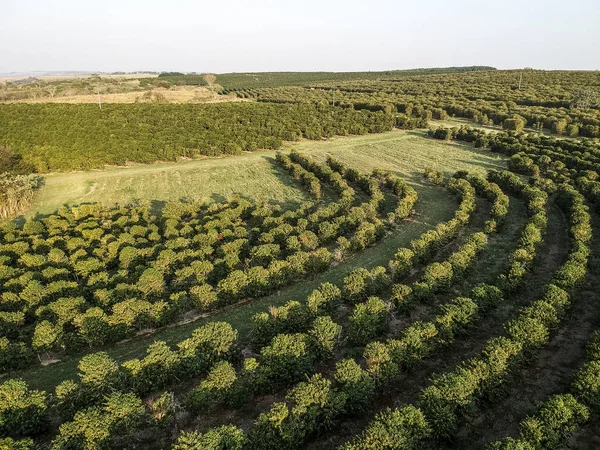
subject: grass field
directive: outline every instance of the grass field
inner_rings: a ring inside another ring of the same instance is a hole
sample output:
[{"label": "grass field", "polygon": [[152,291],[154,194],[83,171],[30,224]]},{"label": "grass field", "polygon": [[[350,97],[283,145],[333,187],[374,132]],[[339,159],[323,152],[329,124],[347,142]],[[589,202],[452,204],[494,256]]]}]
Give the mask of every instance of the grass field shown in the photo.
[{"label": "grass field", "polygon": [[[505,168],[505,162],[494,154],[454,144],[426,139],[423,132],[394,131],[390,133],[350,138],[339,138],[324,142],[300,142],[287,146],[308,153],[316,159],[324,159],[329,153],[352,166],[367,171],[377,167],[395,171],[405,176],[419,193],[415,215],[377,245],[349,258],[317,277],[294,285],[273,295],[202,318],[190,323],[163,328],[150,335],[137,337],[106,350],[112,357],[120,362],[143,355],[147,346],[156,340],[163,340],[172,345],[188,337],[194,329],[207,320],[225,320],[239,331],[241,343],[247,342],[252,315],[273,305],[280,305],[292,299],[302,300],[322,282],[340,283],[348,272],[359,267],[370,268],[386,264],[396,251],[439,222],[451,219],[457,204],[445,190],[421,183],[421,171],[426,167],[434,167],[450,174],[461,168],[482,173],[488,168]],[[271,162],[274,152],[259,152],[232,158],[219,158],[168,164],[159,164],[81,173],[55,174],[48,176],[46,185],[29,214],[50,212],[62,204],[89,201],[100,201],[104,203],[126,202],[135,198],[154,199],[158,201],[175,200],[183,196],[210,199],[219,199],[229,194],[239,193],[251,199],[284,202],[291,204],[307,199],[301,190],[296,188],[289,176],[279,171]],[[51,389],[62,380],[75,377],[79,357],[75,356],[50,365],[34,367],[19,374],[35,388]]]},{"label": "grass field", "polygon": [[[45,184],[26,215],[45,214],[51,213],[64,204],[74,204],[84,202],[100,202],[107,205],[128,203],[137,199],[161,202],[190,198],[207,200],[222,198],[235,193],[254,200],[263,201],[283,201],[291,203],[307,200],[306,196],[292,185],[289,177],[276,168],[273,163],[274,151],[262,151],[235,157],[224,157],[172,163],[134,166],[86,172],[48,174],[45,178]],[[467,146],[424,138],[423,131],[394,131],[389,133],[352,137],[337,138],[324,142],[303,141],[286,146],[307,153],[318,159],[324,159],[326,154],[331,154],[362,170],[370,170],[375,167],[396,171],[411,180],[419,180],[423,168],[430,167],[450,173],[462,168],[483,173],[487,169],[505,167],[499,156]]]}]

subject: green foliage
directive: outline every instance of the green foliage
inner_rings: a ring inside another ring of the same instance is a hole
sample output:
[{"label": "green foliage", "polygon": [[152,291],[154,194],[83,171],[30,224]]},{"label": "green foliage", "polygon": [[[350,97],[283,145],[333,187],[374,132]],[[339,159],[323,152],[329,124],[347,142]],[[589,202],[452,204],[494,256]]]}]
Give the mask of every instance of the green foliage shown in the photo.
[{"label": "green foliage", "polygon": [[310,347],[310,340],[309,335],[298,333],[296,334],[280,334],[274,337],[270,345],[263,347],[260,353],[261,373],[262,383],[267,391],[273,391],[283,385],[287,385],[303,378],[314,370],[315,358],[316,355],[312,354]]},{"label": "green foliage", "polygon": [[583,367],[577,372],[572,383],[573,390],[577,393],[579,399],[595,411],[600,411],[600,360],[593,360],[585,363]]},{"label": "green foliage", "polygon": [[311,328],[308,333],[312,340],[313,350],[316,354],[318,359],[322,359],[332,357],[335,348],[338,342],[342,329],[342,327],[334,322],[329,316],[320,316],[315,319]]},{"label": "green foliage", "polygon": [[43,180],[40,176],[34,175],[21,175],[8,172],[2,173],[3,172],[11,170],[11,166],[6,166],[2,164],[2,147],[0,147],[0,166],[2,171],[0,173],[0,220],[9,219],[26,210],[30,204],[36,191],[41,188],[43,184]]},{"label": "green foliage", "polygon": [[495,389],[502,383],[520,355],[521,345],[506,338],[497,338],[489,341],[480,356],[474,358],[462,364],[453,371],[439,375],[431,386],[422,391],[419,402],[421,408],[432,428],[433,436],[440,438],[450,438],[456,433],[460,414],[468,407],[478,400],[485,394]]},{"label": "green foliage", "polygon": [[247,439],[243,431],[232,425],[225,425],[218,428],[214,428],[204,433],[194,432],[182,432],[180,436],[172,448],[174,450],[241,450],[246,443]]},{"label": "green foliage", "polygon": [[390,317],[390,312],[386,303],[378,297],[370,297],[363,303],[356,305],[349,319],[347,334],[349,344],[353,346],[361,346],[376,338],[381,336],[388,330]]},{"label": "green foliage", "polygon": [[431,68],[421,69],[396,70],[381,72],[270,72],[248,73],[230,73],[217,75],[217,83],[229,90],[270,87],[289,86],[301,85],[315,82],[332,81],[361,80],[378,79],[382,77],[389,77],[393,78],[407,76],[436,73],[458,73],[482,70],[495,70],[494,68],[485,66],[470,66],[466,67]]},{"label": "green foliage", "polygon": [[243,387],[237,381],[236,371],[232,364],[226,361],[222,361],[215,364],[206,377],[199,386],[188,392],[187,399],[187,404],[190,410],[195,413],[208,412],[211,407],[219,403],[224,402],[230,406],[243,403],[245,395],[241,388]]},{"label": "green foliage", "polygon": [[424,171],[424,178],[429,181],[433,183],[442,186],[445,182],[444,172],[434,170],[430,168],[426,168]]},{"label": "green foliage", "polygon": [[[356,251],[384,237],[384,227],[378,207],[385,197],[380,187],[381,179],[347,168],[349,175],[369,196],[368,201],[356,201],[355,192],[341,174],[296,152],[289,156],[280,153],[277,158],[282,165],[332,187],[342,195],[339,202],[302,205],[298,210],[287,210],[270,205],[254,204],[236,197],[220,203],[174,202],[165,205],[162,217],[157,217],[148,205],[107,208],[91,204],[63,208],[49,217],[28,222],[22,227],[9,230],[14,237],[0,248],[2,284],[9,290],[2,296],[2,303],[14,305],[9,312],[0,311],[0,328],[4,327],[9,341],[4,347],[2,360],[7,367],[22,366],[27,358],[19,356],[20,342],[30,341],[37,352],[78,352],[83,345],[96,346],[112,344],[147,329],[159,327],[181,318],[190,310],[210,311],[223,306],[269,294],[286,285],[324,271],[331,265],[335,254],[329,250],[336,239],[348,243],[335,251],[337,261],[345,251]],[[271,317],[263,315],[256,318],[256,346],[266,345],[277,333],[306,331],[316,315],[330,313],[340,297],[339,288],[326,283],[309,297],[306,306],[275,309]],[[368,273],[368,292],[378,293],[390,285],[385,269],[379,266]],[[402,179],[387,177],[393,188],[400,194],[408,192]],[[132,361],[129,373],[143,372],[138,363]],[[325,220],[332,228],[322,237]]]},{"label": "green foliage", "polygon": [[333,312],[332,311],[341,298],[341,292],[338,287],[330,283],[322,283],[320,287],[311,293],[307,298],[306,303],[306,307],[310,314],[315,315],[319,315]]},{"label": "green foliage", "polygon": [[49,425],[49,421],[47,396],[45,392],[34,390],[30,390],[25,382],[21,380],[11,379],[0,384],[0,434],[4,436],[16,437],[31,436],[43,433]]},{"label": "green foliage", "polygon": [[82,449],[93,448],[105,449],[113,448],[117,437],[121,445],[134,438],[135,432],[139,430],[149,418],[141,400],[132,394],[113,393],[109,396],[101,407],[92,407],[76,413],[72,421],[61,425],[58,436],[52,441],[52,450]]},{"label": "green foliage", "polygon": [[389,286],[390,282],[384,267],[377,267],[369,271],[363,268],[356,269],[351,272],[344,279],[342,293],[342,297],[344,301],[349,303],[354,304],[364,301],[370,296],[380,294],[383,290]]},{"label": "green foliage", "polygon": [[354,415],[365,411],[372,402],[374,398],[375,390],[375,383],[373,379],[367,371],[361,368],[359,364],[353,359],[345,359],[336,363],[336,369],[334,377],[335,381],[339,384],[340,391],[347,396],[346,405],[346,410]]},{"label": "green foliage", "polygon": [[0,438],[0,449],[13,450],[32,450],[34,447],[34,441],[29,438],[19,440],[15,440],[11,438]]},{"label": "green foliage", "polygon": [[142,274],[139,279],[137,283],[137,288],[146,296],[159,296],[164,292],[165,286],[164,276],[158,271],[152,268],[147,268]]},{"label": "green foliage", "polygon": [[569,437],[578,426],[589,419],[589,410],[569,394],[553,396],[539,406],[535,415],[528,417],[520,423],[520,437],[518,441],[509,438],[503,441],[493,443],[487,448],[496,450],[505,449],[554,449],[563,448],[567,445]]},{"label": "green foliage", "polygon": [[291,301],[280,307],[270,307],[268,312],[258,313],[253,316],[252,321],[253,325],[252,334],[252,339],[256,346],[263,346],[272,340],[277,334],[301,332],[307,328],[310,318],[307,310],[305,306],[296,301]]},{"label": "green foliage", "polygon": [[406,406],[401,408],[392,410],[389,408],[382,412],[378,413],[375,419],[363,433],[359,437],[348,443],[340,447],[340,450],[366,450],[371,449],[392,450],[417,449],[422,448],[426,439],[430,436],[432,431],[423,414],[419,409],[412,406]]},{"label": "green foliage", "polygon": [[4,337],[0,337],[0,366],[8,370],[15,370],[27,367],[31,362],[33,355],[33,353],[29,346],[22,342],[10,342],[8,338]]},{"label": "green foliage", "polygon": [[[311,140],[337,135],[356,134],[357,129],[374,132],[391,129],[391,117],[380,113],[364,113],[345,108],[311,105],[249,103],[190,104],[106,104],[100,112],[96,105],[80,104],[4,104],[0,108],[0,145],[6,145],[23,158],[24,163],[34,166],[37,172],[100,168],[107,164],[123,165],[127,162],[151,163],[160,160],[176,160],[181,157],[216,156],[223,154],[235,154],[260,148],[277,149],[297,131]],[[137,127],[122,127],[123,122],[136,121]],[[235,117],[244,117],[241,123]]]},{"label": "green foliage", "polygon": [[300,383],[287,394],[285,403],[275,403],[268,413],[262,413],[255,422],[249,434],[249,449],[266,450],[292,450],[297,448],[310,437],[320,432],[330,429],[334,426],[337,417],[342,413],[347,398],[333,389],[331,381],[324,378],[319,373],[311,377],[305,382]]}]

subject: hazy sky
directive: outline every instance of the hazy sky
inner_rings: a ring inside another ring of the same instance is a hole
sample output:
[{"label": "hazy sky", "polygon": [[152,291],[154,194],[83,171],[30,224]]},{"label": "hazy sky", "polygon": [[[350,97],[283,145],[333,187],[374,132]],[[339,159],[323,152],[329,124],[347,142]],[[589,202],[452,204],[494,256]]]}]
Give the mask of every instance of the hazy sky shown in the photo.
[{"label": "hazy sky", "polygon": [[291,2],[283,0],[210,0],[100,0],[0,0],[0,72],[68,70],[104,71],[167,70],[207,72],[302,70],[347,71],[471,65],[491,65],[499,68],[600,69],[600,0],[453,0],[368,0],[303,0]]}]

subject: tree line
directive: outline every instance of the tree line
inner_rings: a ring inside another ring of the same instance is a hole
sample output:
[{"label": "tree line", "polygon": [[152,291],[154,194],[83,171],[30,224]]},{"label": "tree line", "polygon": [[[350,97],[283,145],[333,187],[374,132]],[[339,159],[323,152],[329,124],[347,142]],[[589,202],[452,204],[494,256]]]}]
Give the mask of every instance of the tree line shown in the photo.
[{"label": "tree line", "polygon": [[158,161],[173,161],[183,157],[213,156],[265,149],[278,149],[284,140],[319,139],[340,135],[375,133],[390,130],[393,125],[392,117],[380,112],[375,113],[349,110],[345,108],[310,105],[285,105],[249,103],[224,103],[203,105],[139,104],[106,104],[100,111],[96,105],[40,104],[0,104],[0,146],[4,146],[39,173],[70,170],[84,170],[112,165],[123,165],[129,162],[150,163]]}]

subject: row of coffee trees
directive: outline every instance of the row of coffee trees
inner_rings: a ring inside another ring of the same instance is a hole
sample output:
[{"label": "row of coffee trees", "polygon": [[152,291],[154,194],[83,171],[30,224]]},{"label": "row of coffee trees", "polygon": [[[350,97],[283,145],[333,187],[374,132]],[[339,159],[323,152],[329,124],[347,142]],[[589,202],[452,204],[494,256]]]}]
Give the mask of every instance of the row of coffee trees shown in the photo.
[{"label": "row of coffee trees", "polygon": [[[196,422],[220,409],[238,410],[252,404],[267,394],[287,392],[284,403],[275,403],[269,413],[259,416],[247,433],[232,424],[201,432],[182,432],[172,448],[293,448],[347,416],[364,412],[374,400],[390,386],[394,379],[393,368],[400,373],[403,365],[392,365],[380,371],[381,351],[393,342],[384,340],[389,331],[391,314],[406,314],[406,309],[396,308],[392,294],[398,292],[402,278],[394,258],[387,269],[357,270],[349,274],[340,287],[326,282],[300,302],[292,302],[253,317],[252,353],[239,351],[237,332],[227,323],[210,322],[194,331],[191,337],[172,347],[163,342],[152,343],[144,358],[118,363],[101,351],[80,359],[78,378],[61,383],[53,394],[33,390],[21,381],[11,380],[2,385],[4,397],[10,400],[1,412],[7,444],[29,449],[33,438],[54,448],[107,448],[141,446],[145,448],[169,445],[172,429],[189,428]],[[455,193],[460,202],[453,219],[437,225],[435,240],[428,231],[411,243],[410,248],[420,255],[414,269],[427,272],[426,280],[436,284],[435,274],[418,266],[433,266],[436,252],[456,238],[465,242],[445,259],[457,272],[444,286],[450,287],[474,265],[487,240],[484,233],[475,233],[464,239],[460,237],[460,230],[467,227],[476,207],[475,199],[477,190],[489,198],[489,219],[502,221],[506,213],[508,199],[497,184],[475,177],[477,189],[469,181],[470,176],[464,173],[448,182],[449,191]],[[387,220],[398,220],[411,189],[394,176],[377,172],[370,178],[332,159],[321,165],[296,153],[287,161],[283,155],[279,158],[302,178],[309,166],[319,179],[335,179],[338,190],[350,196],[349,186],[356,186],[354,195],[369,198],[366,208],[377,207],[379,192],[401,193]],[[431,326],[444,330],[444,338],[429,342],[427,334],[421,333],[422,344],[437,348],[466,323],[463,316],[472,317],[474,303],[456,300],[445,306]],[[367,368],[349,355],[362,350],[368,363]],[[482,297],[498,298],[491,289],[481,286],[478,291]],[[10,421],[14,417],[24,417],[25,409],[29,412],[30,422]],[[338,315],[349,307],[353,312],[346,322]],[[328,372],[322,363],[336,362],[334,372]],[[417,302],[432,303],[434,297],[418,297]],[[413,332],[407,330],[406,338],[398,341],[408,344]],[[501,229],[488,227],[488,234]],[[20,428],[19,423],[32,424]]]},{"label": "row of coffee trees", "polygon": [[572,137],[600,137],[600,101],[599,78],[596,72],[527,71],[479,71],[456,74],[435,74],[407,77],[370,79],[315,83],[300,87],[252,88],[235,90],[238,96],[271,103],[292,103],[335,104],[352,109],[371,111],[382,111],[388,114],[398,114],[397,124],[402,127],[405,122],[411,129],[415,118],[443,120],[452,117],[471,119],[483,125],[498,125],[510,130],[521,131],[526,127]]},{"label": "row of coffee trees", "polygon": [[318,140],[335,136],[357,135],[387,131],[393,128],[393,117],[380,112],[357,111],[326,105],[290,105],[269,103],[238,102],[213,104],[107,104],[100,111],[95,105],[42,103],[36,104],[0,104],[0,145],[8,148],[38,173],[57,171],[86,170],[130,163],[153,163],[157,161],[176,161],[182,157],[191,158],[202,156],[235,155],[260,149],[279,149],[285,141],[296,141],[304,138]]},{"label": "row of coffee trees", "polygon": [[[1,225],[0,274],[3,289],[0,298],[0,365],[5,370],[22,368],[33,362],[33,354],[77,353],[87,348],[109,345],[144,330],[173,323],[186,314],[212,311],[225,306],[267,295],[283,287],[326,270],[332,262],[373,245],[411,213],[417,197],[416,191],[394,175],[377,172],[369,176],[345,167],[335,171],[325,164],[319,164],[297,153],[277,156],[282,166],[303,184],[314,199],[294,211],[237,199],[215,204],[169,203],[159,218],[146,206],[107,208],[95,204],[66,208],[40,220],[29,220],[20,228],[10,221]],[[321,190],[332,190],[336,201],[322,201]]]}]

